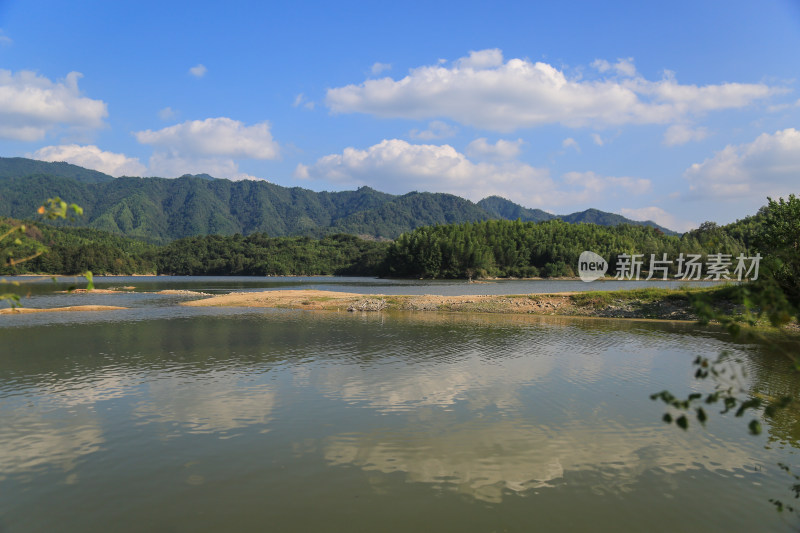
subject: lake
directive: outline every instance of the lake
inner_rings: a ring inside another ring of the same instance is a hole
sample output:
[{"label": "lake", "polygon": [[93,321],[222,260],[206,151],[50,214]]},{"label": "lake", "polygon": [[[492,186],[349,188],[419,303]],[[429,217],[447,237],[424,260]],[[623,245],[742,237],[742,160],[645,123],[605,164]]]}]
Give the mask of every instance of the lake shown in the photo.
[{"label": "lake", "polygon": [[795,408],[765,422],[762,436],[748,436],[745,419],[722,416],[714,408],[705,430],[694,423],[687,432],[661,422],[664,407],[648,396],[666,388],[679,395],[710,390],[712,384],[695,381],[691,362],[698,354],[713,357],[724,351],[741,360],[742,384],[751,395],[798,395],[800,381],[785,357],[769,344],[734,342],[720,331],[686,323],[471,314],[314,312],[297,310],[190,308],[177,305],[187,297],[147,292],[169,288],[222,292],[271,288],[309,288],[368,293],[497,294],[575,290],[569,284],[597,289],[597,284],[528,282],[477,284],[333,278],[138,278],[97,278],[96,286],[137,286],[130,294],[86,295],[53,293],[73,281],[36,280],[24,287],[30,307],[95,303],[127,306],[131,309],[104,313],[49,313],[0,317],[0,531],[460,531],[792,531],[800,524],[795,514],[775,512],[770,497],[793,503],[792,479],[777,466],[780,461],[798,469],[799,412]]}]

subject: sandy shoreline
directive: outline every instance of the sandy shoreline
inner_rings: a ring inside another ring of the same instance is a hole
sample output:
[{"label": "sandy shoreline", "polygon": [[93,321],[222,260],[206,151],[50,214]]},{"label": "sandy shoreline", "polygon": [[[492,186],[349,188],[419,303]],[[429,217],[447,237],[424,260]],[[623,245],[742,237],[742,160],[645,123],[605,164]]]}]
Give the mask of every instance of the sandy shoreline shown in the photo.
[{"label": "sandy shoreline", "polygon": [[671,298],[667,300],[643,301],[623,297],[609,300],[604,298],[591,299],[580,293],[570,292],[547,294],[513,295],[463,295],[459,296],[363,294],[314,290],[274,290],[257,292],[238,292],[185,302],[180,305],[208,307],[248,307],[281,308],[361,312],[389,310],[527,314],[621,318],[647,318],[673,320],[697,320],[687,299]]},{"label": "sandy shoreline", "polygon": [[72,306],[53,308],[35,308],[21,307],[0,309],[0,314],[24,314],[48,312],[72,312],[95,311],[106,311],[128,309],[125,307],[97,305],[79,305],[77,306]]}]

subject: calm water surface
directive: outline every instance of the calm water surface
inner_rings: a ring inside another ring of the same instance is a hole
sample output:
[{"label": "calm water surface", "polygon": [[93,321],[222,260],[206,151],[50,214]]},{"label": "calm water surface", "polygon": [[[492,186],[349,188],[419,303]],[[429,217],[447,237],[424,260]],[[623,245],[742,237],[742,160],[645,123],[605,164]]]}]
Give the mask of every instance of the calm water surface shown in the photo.
[{"label": "calm water surface", "polygon": [[[132,309],[111,313],[60,313],[0,317],[0,531],[533,531],[793,531],[800,523],[795,515],[775,512],[768,499],[792,500],[791,480],[775,464],[782,461],[800,470],[796,453],[800,436],[797,410],[765,423],[765,435],[747,436],[744,421],[713,415],[706,429],[684,432],[660,422],[663,409],[648,396],[665,388],[681,393],[705,389],[692,378],[691,361],[698,354],[714,356],[724,350],[743,360],[745,386],[755,395],[799,394],[800,382],[781,355],[764,345],[732,343],[724,334],[686,324],[512,316],[405,313],[365,314],[254,309],[179,308],[180,297],[147,294],[140,277],[135,294],[85,296],[100,303],[118,301]],[[229,284],[248,281],[201,280],[153,281],[153,287],[232,290]],[[51,289],[36,289],[28,301],[72,306],[84,295],[55,295]],[[336,277],[288,283],[337,283]],[[407,293],[412,284],[389,289]],[[362,292],[386,292],[367,285]]]}]

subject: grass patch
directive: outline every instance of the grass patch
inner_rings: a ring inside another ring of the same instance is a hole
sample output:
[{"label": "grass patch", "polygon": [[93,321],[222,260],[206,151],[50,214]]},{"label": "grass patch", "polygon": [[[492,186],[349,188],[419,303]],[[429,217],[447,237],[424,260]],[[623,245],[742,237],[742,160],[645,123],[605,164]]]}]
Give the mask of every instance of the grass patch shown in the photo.
[{"label": "grass patch", "polygon": [[590,305],[600,306],[615,303],[651,303],[659,301],[685,301],[693,297],[702,296],[718,302],[729,301],[734,293],[735,287],[731,285],[726,285],[719,287],[692,287],[681,289],[657,288],[645,288],[628,290],[606,291],[589,291],[572,295],[571,299],[577,305]]}]

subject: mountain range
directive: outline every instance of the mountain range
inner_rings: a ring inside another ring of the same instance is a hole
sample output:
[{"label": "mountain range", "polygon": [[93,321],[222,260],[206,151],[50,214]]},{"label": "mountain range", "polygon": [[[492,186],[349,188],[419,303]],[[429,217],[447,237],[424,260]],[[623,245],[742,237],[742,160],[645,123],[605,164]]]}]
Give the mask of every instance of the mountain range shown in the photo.
[{"label": "mountain range", "polygon": [[302,235],[316,237],[334,233],[347,233],[381,239],[392,239],[419,226],[499,219],[530,221],[544,221],[558,218],[570,223],[593,223],[601,225],[634,224],[654,227],[668,234],[676,233],[651,221],[641,222],[594,209],[562,216],[554,215],[538,209],[529,209],[495,195],[475,203],[452,194],[420,192],[394,196],[364,186],[354,191],[317,192],[297,187],[288,188],[264,181],[216,179],[205,174],[170,179],[151,177],[115,177],[64,162],[51,163],[22,158],[0,158],[0,215],[28,220],[45,199],[57,196],[83,206],[84,214],[81,225],[158,244],[163,244],[182,237],[210,234],[248,234],[260,232],[273,236]]}]

